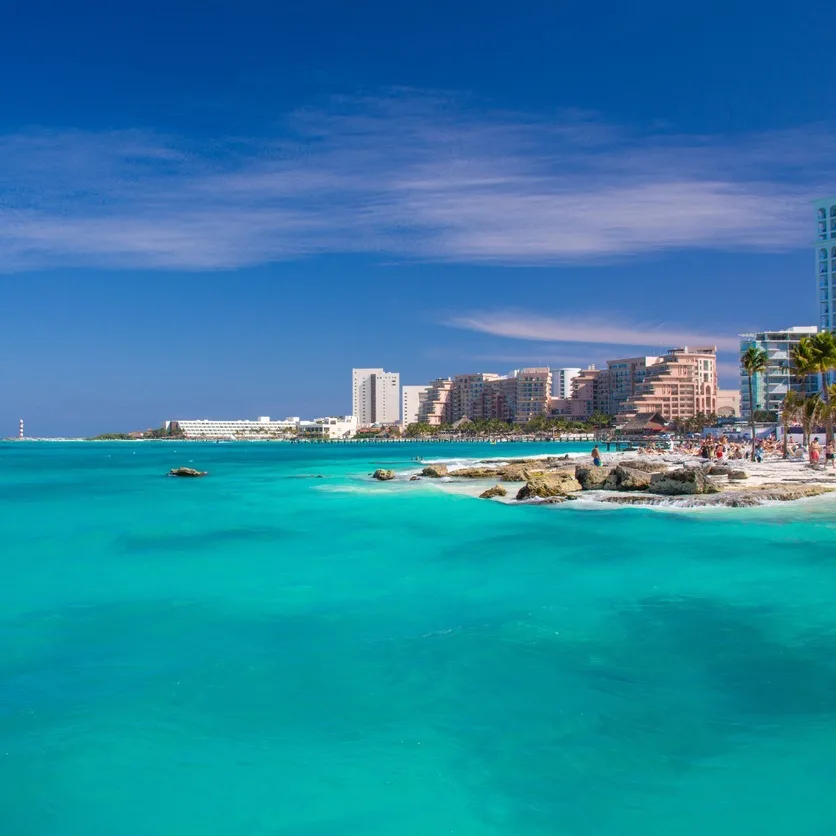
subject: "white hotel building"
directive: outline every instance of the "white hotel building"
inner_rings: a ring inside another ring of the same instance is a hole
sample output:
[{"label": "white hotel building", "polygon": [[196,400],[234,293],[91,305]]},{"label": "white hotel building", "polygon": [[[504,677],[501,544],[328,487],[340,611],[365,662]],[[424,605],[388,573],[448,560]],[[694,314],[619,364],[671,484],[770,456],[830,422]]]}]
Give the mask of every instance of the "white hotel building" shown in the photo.
[{"label": "white hotel building", "polygon": [[301,421],[297,416],[274,421],[267,417],[260,417],[254,420],[222,420],[200,419],[165,421],[165,428],[175,433],[180,432],[188,439],[219,439],[242,438],[252,439],[280,437],[289,434],[295,434]]},{"label": "white hotel building", "polygon": [[396,424],[399,420],[401,403],[400,382],[399,373],[389,373],[380,368],[352,369],[352,413],[357,419],[361,427],[376,424]]}]

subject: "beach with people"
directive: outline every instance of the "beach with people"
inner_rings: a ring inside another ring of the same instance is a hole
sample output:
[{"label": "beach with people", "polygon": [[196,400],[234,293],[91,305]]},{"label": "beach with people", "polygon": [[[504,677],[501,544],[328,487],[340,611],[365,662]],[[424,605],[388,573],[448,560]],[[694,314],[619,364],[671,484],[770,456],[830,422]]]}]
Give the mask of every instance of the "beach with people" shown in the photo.
[{"label": "beach with people", "polygon": [[566,502],[596,504],[685,508],[718,507],[749,507],[777,502],[794,502],[828,495],[836,490],[836,471],[831,460],[816,451],[825,449],[813,439],[808,447],[789,445],[785,458],[782,443],[773,436],[757,442],[754,461],[748,443],[730,442],[726,436],[709,437],[682,441],[666,451],[651,444],[627,451],[603,452],[597,444],[587,452],[500,459],[428,458],[399,471],[389,470],[385,478],[372,474],[379,481],[429,485],[442,491],[509,504],[527,503],[560,506]]}]

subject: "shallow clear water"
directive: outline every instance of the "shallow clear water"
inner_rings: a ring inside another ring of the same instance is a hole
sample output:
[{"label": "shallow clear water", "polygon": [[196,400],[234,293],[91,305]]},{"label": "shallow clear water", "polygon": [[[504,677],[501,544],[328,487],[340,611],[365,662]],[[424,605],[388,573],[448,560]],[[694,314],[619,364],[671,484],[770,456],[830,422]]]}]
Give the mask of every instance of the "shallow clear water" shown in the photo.
[{"label": "shallow clear water", "polygon": [[[0,817],[3,836],[54,834],[245,834],[459,836],[730,834],[831,836],[836,830],[836,504],[826,500],[779,507],[688,512],[648,509],[509,506],[448,494],[428,483],[373,483],[367,476],[377,465],[409,470],[414,454],[430,458],[563,452],[564,447],[527,445],[35,444],[0,444]],[[202,481],[160,478],[168,467],[188,464],[211,471]]]}]

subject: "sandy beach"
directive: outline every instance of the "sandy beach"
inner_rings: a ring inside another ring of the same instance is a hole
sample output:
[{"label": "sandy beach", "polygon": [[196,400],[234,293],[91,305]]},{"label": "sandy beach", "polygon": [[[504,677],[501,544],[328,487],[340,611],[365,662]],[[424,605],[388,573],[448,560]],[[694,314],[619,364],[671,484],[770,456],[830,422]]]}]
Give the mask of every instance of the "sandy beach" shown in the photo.
[{"label": "sandy beach", "polygon": [[[822,466],[812,467],[808,462],[770,457],[761,463],[739,460],[721,464],[674,452],[639,456],[632,452],[604,453],[601,470],[611,472],[616,468],[651,468],[660,471],[702,470],[710,486],[704,494],[660,495],[649,490],[629,489],[588,490],[544,499],[535,497],[523,501],[555,506],[570,500],[599,505],[635,505],[677,508],[722,507],[748,507],[773,503],[800,501],[836,492],[836,471]],[[590,453],[570,453],[560,457],[545,455],[521,459],[512,457],[497,459],[441,459],[416,463],[414,467],[397,472],[396,479],[430,484],[445,492],[477,497],[496,484],[505,489],[505,495],[492,497],[490,501],[518,505],[517,493],[530,481],[526,478],[508,479],[506,468],[527,463],[527,472],[533,476],[581,468],[591,464]],[[421,475],[425,468],[434,465],[446,469],[447,473],[437,478]],[[734,477],[716,470],[735,471]],[[474,477],[476,471],[483,473]]]}]

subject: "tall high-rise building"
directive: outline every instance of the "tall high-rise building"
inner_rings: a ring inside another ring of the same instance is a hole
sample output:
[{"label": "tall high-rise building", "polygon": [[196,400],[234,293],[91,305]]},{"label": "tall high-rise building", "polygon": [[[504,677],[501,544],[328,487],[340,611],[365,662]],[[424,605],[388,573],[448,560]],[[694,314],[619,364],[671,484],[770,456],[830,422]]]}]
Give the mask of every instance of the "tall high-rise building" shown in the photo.
[{"label": "tall high-rise building", "polygon": [[817,334],[817,326],[795,326],[789,328],[741,335],[740,349],[742,353],[751,347],[759,348],[767,352],[768,366],[764,373],[756,374],[753,379],[753,388],[754,404],[750,404],[749,393],[749,379],[742,366],[740,370],[740,384],[741,410],[743,417],[749,418],[752,408],[756,411],[780,412],[783,400],[789,390],[811,395],[818,391],[818,381],[815,374],[802,379],[793,373],[791,361],[792,350],[804,336]]},{"label": "tall high-rise building", "polygon": [[547,414],[551,395],[552,383],[552,373],[548,367],[533,367],[518,370],[516,374],[516,401],[514,419],[515,423],[526,423],[534,417]]},{"label": "tall high-rise building", "polygon": [[836,197],[815,200],[816,221],[815,256],[816,272],[816,291],[818,299],[819,326],[823,330],[832,330],[836,329],[836,270]]},{"label": "tall high-rise building", "polygon": [[397,423],[400,415],[401,400],[399,374],[386,372],[382,369],[352,369],[352,410],[360,425]]},{"label": "tall high-rise building", "polygon": [[607,403],[603,412],[610,415],[618,414],[627,400],[637,394],[639,387],[644,381],[650,369],[663,361],[661,357],[655,356],[643,356],[607,361]]},{"label": "tall high-rise building", "polygon": [[431,388],[431,385],[404,385],[402,388],[402,403],[401,418],[403,426],[409,426],[410,424],[418,422],[421,409],[422,402],[425,401]]},{"label": "tall high-rise building", "polygon": [[480,420],[490,416],[486,415],[484,398],[486,386],[491,382],[500,379],[499,375],[495,373],[456,374],[453,379],[452,402],[452,413],[454,422],[466,417],[472,420]]},{"label": "tall high-rise building", "polygon": [[571,388],[572,380],[580,374],[582,370],[581,368],[561,368],[552,370],[553,384],[553,397],[561,399],[567,399],[571,397],[572,387]]}]

